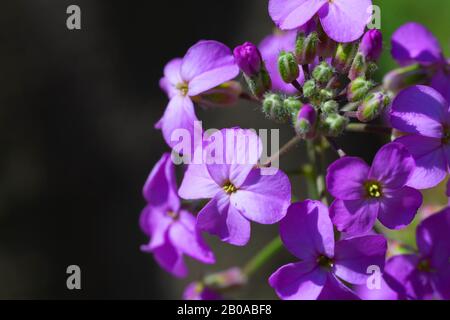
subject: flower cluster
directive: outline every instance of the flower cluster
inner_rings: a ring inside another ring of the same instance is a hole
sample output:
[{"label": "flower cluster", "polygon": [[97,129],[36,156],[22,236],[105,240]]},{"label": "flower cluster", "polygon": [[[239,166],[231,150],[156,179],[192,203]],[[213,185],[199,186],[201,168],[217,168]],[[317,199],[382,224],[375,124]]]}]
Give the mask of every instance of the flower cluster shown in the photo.
[{"label": "flower cluster", "polygon": [[[151,171],[143,190],[147,204],[141,215],[140,227],[151,241],[141,249],[152,254],[163,269],[178,277],[188,276],[183,256],[188,256],[202,263],[211,264],[215,262],[214,254],[202,238],[202,233],[208,233],[231,245],[244,247],[251,238],[251,222],[262,224],[279,224],[279,235],[243,268],[234,268],[193,281],[184,292],[185,299],[222,299],[225,291],[245,285],[260,266],[271,261],[275,253],[284,247],[300,261],[280,267],[269,277],[268,283],[282,299],[450,299],[450,208],[426,217],[417,214],[425,200],[420,190],[436,187],[445,180],[450,166],[450,66],[437,41],[425,27],[412,22],[400,27],[392,37],[392,55],[401,67],[388,73],[380,85],[374,78],[383,47],[381,30],[366,28],[372,13],[370,0],[269,0],[268,12],[279,30],[263,39],[259,46],[248,41],[232,50],[218,41],[200,41],[189,49],[184,57],[171,60],[166,66],[160,85],[170,100],[164,114],[155,127],[160,130],[173,155],[166,153]],[[269,120],[291,125],[293,139],[267,161],[263,161],[263,143],[253,130],[236,127],[204,132],[198,127],[194,104],[212,107],[236,104],[241,99],[252,100]],[[290,176],[280,170],[267,172],[273,161],[286,154],[300,141],[306,141],[309,163],[299,170],[308,184],[308,199],[292,203]],[[384,135],[386,143],[376,154],[370,167],[362,158],[347,155],[335,138],[351,132],[372,132]],[[417,229],[417,248],[405,245],[400,253],[393,250],[401,243],[392,234],[408,227],[414,229],[416,219],[420,223]],[[192,161],[183,166],[181,184],[178,189],[174,160],[185,152]],[[327,149],[334,149],[339,158],[327,167],[317,165]],[[179,129],[187,133],[191,152],[179,148]],[[241,70],[243,81],[236,79]]]}]

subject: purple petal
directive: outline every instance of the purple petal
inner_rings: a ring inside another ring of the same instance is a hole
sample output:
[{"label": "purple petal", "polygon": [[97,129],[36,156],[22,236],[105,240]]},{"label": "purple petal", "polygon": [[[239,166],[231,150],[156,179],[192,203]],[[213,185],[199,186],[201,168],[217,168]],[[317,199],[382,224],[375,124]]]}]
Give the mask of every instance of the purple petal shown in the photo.
[{"label": "purple petal", "polygon": [[373,300],[377,301],[394,300],[405,300],[398,293],[391,289],[384,279],[382,277],[380,288],[369,289],[369,288],[366,284],[364,285],[357,286],[356,290],[359,297],[363,300]]},{"label": "purple petal", "polygon": [[328,273],[326,282],[324,287],[321,293],[318,298],[318,300],[360,300],[358,296],[331,273]]},{"label": "purple petal", "polygon": [[335,259],[334,272],[338,277],[351,284],[365,284],[370,274],[368,274],[368,268],[372,266],[377,266],[381,272],[384,268],[385,259],[387,248],[387,241],[383,236],[377,235],[370,235],[338,241],[336,244],[335,253]]},{"label": "purple petal", "polygon": [[209,199],[214,197],[218,193],[223,191],[221,187],[212,179],[207,169],[206,165],[200,164],[190,164],[187,169],[184,176],[182,183],[179,189],[179,194],[181,198],[189,200],[204,199]]},{"label": "purple petal", "polygon": [[169,230],[169,237],[173,245],[189,256],[204,263],[211,264],[215,262],[214,254],[204,241],[200,233],[196,228],[196,218],[190,213],[184,210],[182,210],[179,214],[178,220],[174,223],[172,225]]},{"label": "purple petal", "polygon": [[269,0],[269,14],[277,26],[283,30],[290,30],[299,28],[305,24],[317,13],[319,9],[327,3],[327,0]]},{"label": "purple petal", "polygon": [[415,162],[413,158],[406,147],[398,143],[390,143],[381,148],[376,155],[369,174],[369,179],[381,182],[385,188],[394,189],[398,189],[406,185],[415,169]]},{"label": "purple petal", "polygon": [[180,202],[177,194],[177,190],[175,174],[175,168],[169,153],[165,153],[153,168],[143,188],[143,195],[147,202],[153,206],[161,206],[169,209],[175,212],[179,210]]},{"label": "purple petal", "polygon": [[449,104],[450,102],[450,73],[447,71],[443,70],[439,70],[434,76],[432,79],[431,83],[431,87],[438,91],[446,100]]},{"label": "purple petal", "polygon": [[299,259],[307,261],[315,261],[320,255],[324,255],[330,258],[334,257],[334,243],[335,245],[333,226],[329,217],[327,207],[318,201],[306,200],[308,201],[293,204],[289,207],[287,216],[280,222],[280,236],[286,248]]},{"label": "purple petal", "polygon": [[224,129],[218,132],[209,137],[210,141],[222,142],[215,145],[209,145],[214,152],[212,156],[208,150],[206,156],[208,172],[213,179],[218,185],[223,186],[225,182],[230,182],[239,188],[245,180],[250,172],[258,162],[263,149],[262,141],[254,130],[249,130],[236,128]]},{"label": "purple petal", "polygon": [[316,266],[314,262],[300,262],[298,263],[294,263],[283,266],[270,276],[269,281],[270,286],[275,289],[276,292],[279,297],[284,300],[315,300],[320,295],[327,278],[327,273],[317,266]]},{"label": "purple petal", "polygon": [[443,124],[446,123],[448,116],[448,104],[442,96],[437,91],[430,87],[422,86],[413,86],[400,92],[393,102],[391,112],[390,118],[391,123],[394,128],[403,132],[419,134],[426,137],[439,138],[443,138]]},{"label": "purple petal", "polygon": [[176,95],[180,91],[175,87],[179,84],[184,83],[180,73],[181,69],[182,59],[180,58],[175,58],[166,65],[164,69],[164,77],[160,81],[160,87],[165,91],[167,95],[171,98]]},{"label": "purple petal", "polygon": [[213,88],[236,77],[239,73],[239,69],[229,48],[223,44],[216,41],[200,41],[189,49],[183,60],[181,71],[183,79],[189,83],[189,96],[195,96]]},{"label": "purple petal", "polygon": [[398,139],[395,141],[406,146],[408,150],[412,155],[416,163],[416,168],[408,183],[408,186],[418,189],[426,189],[434,187],[444,180],[447,175],[447,159],[440,139],[430,138],[417,135],[409,135]]},{"label": "purple petal", "polygon": [[204,286],[202,283],[198,282],[194,282],[188,285],[183,293],[183,300],[201,300],[206,301],[223,300],[223,297],[221,296],[216,292]]},{"label": "purple petal", "polygon": [[184,262],[183,256],[181,251],[173,246],[170,241],[166,238],[165,243],[161,246],[157,248],[152,251],[154,255],[155,259],[162,268],[173,275],[180,278],[186,277],[188,273],[188,270]]},{"label": "purple petal", "polygon": [[391,288],[397,292],[402,296],[408,297],[410,299],[422,299],[431,297],[434,291],[431,285],[429,277],[424,273],[422,273],[417,270],[417,266],[419,262],[419,258],[415,255],[398,255],[400,256],[395,256],[389,259],[385,267],[385,279]]},{"label": "purple petal", "polygon": [[423,64],[430,64],[438,62],[442,60],[442,51],[438,41],[429,30],[420,24],[416,23],[407,23],[399,28],[392,36],[392,56],[402,65],[407,65],[416,62]]},{"label": "purple petal", "polygon": [[335,200],[330,207],[330,216],[334,224],[339,231],[347,233],[352,236],[360,235],[368,233],[374,225],[379,211],[380,206],[379,201],[362,199],[363,200],[353,200],[347,201],[339,200]]},{"label": "purple petal", "polygon": [[417,245],[422,255],[430,258],[432,267],[436,269],[446,268],[450,268],[449,261],[450,263],[450,208],[447,208],[442,211],[431,216],[422,222],[417,229]]},{"label": "purple petal", "polygon": [[385,193],[380,203],[380,208],[378,218],[383,225],[390,229],[399,230],[409,225],[414,219],[423,202],[423,198],[421,193],[415,189],[408,187],[403,187],[403,188]]},{"label": "purple petal", "polygon": [[197,219],[197,227],[202,230],[219,237],[223,241],[238,246],[242,246],[248,243],[250,236],[250,222],[245,218],[230,204],[229,197],[223,193],[218,193],[199,213]]},{"label": "purple petal", "polygon": [[150,244],[141,246],[141,250],[148,252],[158,247],[163,246],[166,240],[166,234],[173,220],[162,207],[153,207],[149,205],[142,211],[139,222],[141,229],[146,235],[150,237]]},{"label": "purple petal", "polygon": [[439,270],[439,272],[433,275],[432,276],[432,281],[434,285],[436,292],[438,296],[437,298],[445,300],[450,300],[450,269],[448,266]]},{"label": "purple petal", "polygon": [[368,177],[370,168],[362,159],[354,157],[345,157],[338,160],[328,167],[326,181],[328,190],[335,198],[343,200],[356,200],[361,199],[365,196],[364,184]]},{"label": "purple petal", "polygon": [[319,12],[319,16],[325,33],[331,38],[337,42],[351,42],[360,38],[363,34],[372,14],[372,4],[371,0],[334,0],[327,6],[322,7]]},{"label": "purple petal", "polygon": [[289,206],[291,202],[291,187],[289,179],[282,171],[277,171],[276,175],[261,175],[261,169],[253,169],[245,181],[236,193],[232,194],[230,200],[232,205],[245,217],[250,220],[263,224],[273,224],[278,222],[285,217]]},{"label": "purple petal", "polygon": [[[281,77],[278,70],[278,58],[281,51],[292,51],[295,49],[295,45],[297,33],[296,31],[291,31],[283,33],[271,35],[267,36],[261,43],[259,46],[267,70],[271,78],[273,91],[279,91],[288,94],[295,94],[299,92],[290,84],[286,84]],[[304,75],[302,70],[300,67],[300,74],[297,80],[300,84],[304,84]]]},{"label": "purple petal", "polygon": [[[155,126],[158,129],[162,129],[164,139],[168,145],[172,148],[177,145],[180,141],[172,141],[172,135],[176,129],[183,129],[188,131],[192,139],[194,136],[194,122],[198,121],[197,117],[196,117],[192,100],[188,97],[185,97],[181,95],[175,95],[170,101],[163,116]],[[191,142],[191,148],[194,148],[192,141]]]}]

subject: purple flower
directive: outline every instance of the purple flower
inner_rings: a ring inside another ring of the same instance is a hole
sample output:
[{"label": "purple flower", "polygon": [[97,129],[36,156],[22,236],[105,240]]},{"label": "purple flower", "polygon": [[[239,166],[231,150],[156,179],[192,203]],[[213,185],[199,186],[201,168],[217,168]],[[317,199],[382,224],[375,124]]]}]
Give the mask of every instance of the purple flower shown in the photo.
[{"label": "purple flower", "polygon": [[362,36],[371,16],[371,8],[372,4],[371,0],[335,0],[331,1],[327,0],[270,0],[269,5],[269,13],[273,20],[280,29],[285,30],[291,30],[296,29],[304,25],[312,19],[318,13],[323,29],[329,37],[338,42],[351,42],[356,40]]},{"label": "purple flower", "polygon": [[359,50],[368,60],[373,61],[378,60],[382,52],[383,46],[383,39],[381,31],[376,29],[374,29],[366,32],[363,37],[360,44]]},{"label": "purple flower", "polygon": [[[207,164],[190,164],[186,172],[179,193],[182,198],[191,200],[198,199],[212,199],[199,213],[197,219],[197,226],[202,230],[218,236],[222,241],[241,246],[246,244],[250,237],[250,220],[263,224],[272,224],[281,220],[285,215],[291,199],[291,186],[288,178],[283,172],[278,171],[273,175],[263,175],[261,169],[255,167],[259,158],[259,154],[262,149],[261,142],[253,131],[240,129],[225,129],[212,136],[214,141],[224,140],[223,157],[225,161],[205,161]],[[238,143],[246,140],[255,141],[248,149],[246,144]]]},{"label": "purple flower", "polygon": [[274,273],[269,280],[270,285],[275,289],[280,298],[288,300],[312,300],[316,299],[325,300],[336,299],[340,300],[359,299],[349,288],[345,286],[342,280],[352,284],[366,284],[368,278],[367,269],[371,266],[376,266],[383,270],[387,246],[384,236],[372,235],[352,238],[335,242],[333,227],[327,207],[320,202],[308,200],[307,201],[291,205],[286,216],[280,223],[280,234],[285,247],[301,261],[283,266]]},{"label": "purple flower", "polygon": [[183,300],[204,300],[208,301],[217,300],[223,300],[223,297],[216,292],[210,289],[200,282],[193,282],[188,285],[183,293]]},{"label": "purple flower", "polygon": [[383,278],[381,280],[381,286],[379,289],[375,288],[370,290],[367,285],[356,286],[355,290],[360,298],[363,300],[404,300],[398,293],[392,290]]},{"label": "purple flower", "polygon": [[[278,60],[279,56],[282,51],[294,51],[297,33],[293,31],[283,33],[279,33],[267,36],[261,43],[259,47],[261,53],[267,70],[272,81],[272,91],[279,91],[288,94],[295,94],[299,92],[291,85],[284,82],[278,71]],[[302,70],[300,68],[300,74],[297,80],[302,85],[304,81],[304,75]]]},{"label": "purple flower", "polygon": [[150,241],[148,245],[144,245],[140,248],[145,252],[153,253],[156,260],[162,268],[178,277],[183,277],[187,275],[187,269],[182,255],[187,255],[204,263],[211,264],[216,261],[212,252],[203,240],[200,233],[195,226],[196,222],[195,218],[189,211],[181,209],[180,200],[177,194],[174,166],[171,160],[169,153],[165,153],[155,166],[149,176],[143,190],[144,197],[148,203],[141,215],[140,220],[140,224],[141,228],[146,235],[150,237]]},{"label": "purple flower", "polygon": [[388,260],[385,270],[385,276],[386,280],[392,289],[410,299],[441,299],[450,300],[450,237],[449,233],[450,227],[450,209],[448,208],[441,212],[431,216],[422,222],[417,229],[417,245],[420,253],[395,256]]},{"label": "purple flower", "polygon": [[437,185],[444,180],[448,172],[450,151],[450,115],[448,102],[436,91],[430,87],[422,86],[414,86],[401,91],[393,102],[390,115],[390,121],[393,127],[398,130],[410,134],[395,140],[406,146],[414,158],[416,162],[417,167],[408,184],[410,186],[419,189],[425,189],[433,187]]},{"label": "purple flower", "polygon": [[400,65],[405,66],[417,63],[425,67],[429,68],[433,76],[431,82],[431,86],[441,93],[449,102],[450,100],[450,63],[445,58],[441,47],[438,41],[430,31],[421,24],[411,22],[400,27],[392,36],[392,55]]},{"label": "purple flower", "polygon": [[411,223],[422,203],[422,196],[420,192],[406,185],[415,168],[414,160],[405,147],[397,143],[390,143],[379,150],[370,168],[362,159],[354,157],[345,157],[335,162],[329,167],[326,180],[329,192],[336,198],[330,208],[331,219],[339,230],[353,235],[366,233],[370,231],[378,218],[382,224],[391,229],[400,229]]},{"label": "purple flower", "polygon": [[239,69],[229,48],[219,42],[213,41],[200,41],[189,49],[187,53],[183,59],[178,58],[171,61],[167,64],[164,70],[164,78],[161,79],[160,84],[161,88],[166,92],[170,99],[169,103],[163,116],[155,126],[157,129],[161,129],[167,144],[172,147],[176,145],[177,141],[172,141],[171,136],[174,131],[178,129],[187,129],[194,137],[194,122],[198,121],[195,114],[193,102],[191,98],[199,95],[219,85],[236,77],[239,73]]},{"label": "purple flower", "polygon": [[234,56],[239,67],[247,76],[251,77],[256,75],[260,72],[262,65],[262,58],[261,54],[256,46],[249,42],[247,42],[242,45],[235,48],[234,51]]}]

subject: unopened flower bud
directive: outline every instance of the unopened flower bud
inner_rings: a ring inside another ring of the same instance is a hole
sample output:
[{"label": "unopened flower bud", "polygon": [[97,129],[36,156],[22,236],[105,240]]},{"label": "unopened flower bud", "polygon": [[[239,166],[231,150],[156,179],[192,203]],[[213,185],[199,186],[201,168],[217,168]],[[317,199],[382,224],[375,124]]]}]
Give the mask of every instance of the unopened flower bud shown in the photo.
[{"label": "unopened flower bud", "polygon": [[423,66],[416,64],[396,69],[390,72],[384,77],[383,82],[384,88],[393,92],[396,93],[407,87],[414,85],[424,84],[428,82],[431,78],[431,74],[429,70]]},{"label": "unopened flower bud", "polygon": [[262,67],[260,71],[256,76],[250,77],[244,74],[244,77],[249,88],[249,89],[253,95],[259,99],[263,97],[265,93],[271,89],[272,85],[271,79],[269,74],[265,68],[266,67]]},{"label": "unopened flower bud", "polygon": [[300,73],[299,66],[293,53],[291,52],[281,52],[281,53],[278,60],[278,68],[280,75],[284,82],[288,83],[292,83],[293,82],[298,78]]},{"label": "unopened flower bud", "polygon": [[224,107],[233,105],[237,103],[242,92],[242,88],[240,83],[236,81],[230,81],[222,84],[212,89],[205,92],[198,96],[192,99],[200,104],[200,105],[208,107]]},{"label": "unopened flower bud", "polygon": [[263,103],[263,111],[267,117],[278,122],[284,122],[288,120],[290,115],[288,110],[284,106],[284,102],[282,98],[279,94],[270,93],[265,96]]},{"label": "unopened flower bud", "polygon": [[339,109],[339,105],[336,101],[332,100],[330,100],[325,102],[321,105],[321,109],[322,113],[326,114],[330,114],[337,113]]},{"label": "unopened flower bud", "polygon": [[363,54],[367,61],[374,61],[378,60],[381,55],[383,47],[383,37],[381,31],[377,29],[373,29],[366,32],[363,37],[360,44],[359,48],[359,52]]},{"label": "unopened flower bud", "polygon": [[252,77],[257,75],[260,71],[263,64],[261,54],[258,48],[254,44],[247,42],[242,45],[235,48],[234,51],[234,55],[236,62],[239,67],[247,76]]},{"label": "unopened flower bud", "polygon": [[313,78],[317,81],[321,83],[325,83],[326,85],[333,75],[334,70],[333,69],[328,63],[324,61],[315,67],[312,74]]},{"label": "unopened flower bud", "polygon": [[351,66],[348,76],[350,80],[354,80],[359,77],[364,77],[366,76],[367,66],[368,68],[366,59],[362,53],[358,52],[355,57]]},{"label": "unopened flower bud", "polygon": [[240,287],[246,284],[247,278],[243,273],[240,268],[234,267],[233,268],[217,273],[209,275],[204,278],[204,282],[208,287],[219,291]]},{"label": "unopened flower bud", "polygon": [[319,93],[320,99],[323,101],[327,101],[333,99],[335,96],[335,94],[333,90],[331,89],[321,89]]},{"label": "unopened flower bud", "polygon": [[354,80],[349,84],[347,92],[347,97],[350,102],[356,102],[361,100],[364,99],[371,89],[374,87],[374,83],[371,81],[369,81],[364,78],[361,77]]},{"label": "unopened flower bud", "polygon": [[303,65],[310,64],[314,62],[316,57],[319,43],[319,38],[317,32],[313,31],[307,35],[303,32],[299,32],[297,38],[296,43],[295,54],[298,64]]},{"label": "unopened flower bud", "polygon": [[376,92],[368,95],[364,100],[361,105],[358,109],[357,114],[357,118],[362,122],[369,122],[377,118],[381,114],[384,109],[390,102],[389,96],[382,92]]},{"label": "unopened flower bud", "polygon": [[318,89],[314,80],[309,80],[305,82],[303,86],[303,93],[306,98],[310,98],[318,94]]},{"label": "unopened flower bud", "polygon": [[311,104],[307,104],[302,107],[298,113],[297,118],[294,124],[295,129],[298,135],[304,138],[309,139],[313,138],[315,136],[315,132],[317,117],[317,112]]},{"label": "unopened flower bud", "polygon": [[344,74],[348,72],[352,64],[357,51],[357,44],[355,43],[339,43],[332,63],[336,70]]},{"label": "unopened flower bud", "polygon": [[346,117],[340,115],[336,113],[334,114],[330,114],[325,117],[323,121],[323,126],[326,131],[326,134],[330,136],[336,137],[342,134],[347,126],[350,120]]},{"label": "unopened flower bud", "polygon": [[284,107],[285,109],[289,111],[290,114],[297,114],[297,113],[300,109],[302,106],[302,102],[295,97],[288,97],[283,101]]}]

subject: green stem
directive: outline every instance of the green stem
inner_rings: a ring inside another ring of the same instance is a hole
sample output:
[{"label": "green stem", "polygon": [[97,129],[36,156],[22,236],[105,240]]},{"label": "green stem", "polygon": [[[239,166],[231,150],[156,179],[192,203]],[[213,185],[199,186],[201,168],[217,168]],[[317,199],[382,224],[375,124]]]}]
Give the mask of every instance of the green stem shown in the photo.
[{"label": "green stem", "polygon": [[356,123],[352,123],[347,126],[346,131],[350,132],[369,133],[385,134],[388,135],[392,133],[392,129],[391,128],[379,125],[368,124]]},{"label": "green stem", "polygon": [[258,270],[276,254],[283,248],[283,244],[279,236],[274,239],[267,245],[255,256],[247,263],[243,269],[244,275],[248,278],[250,277]]}]

